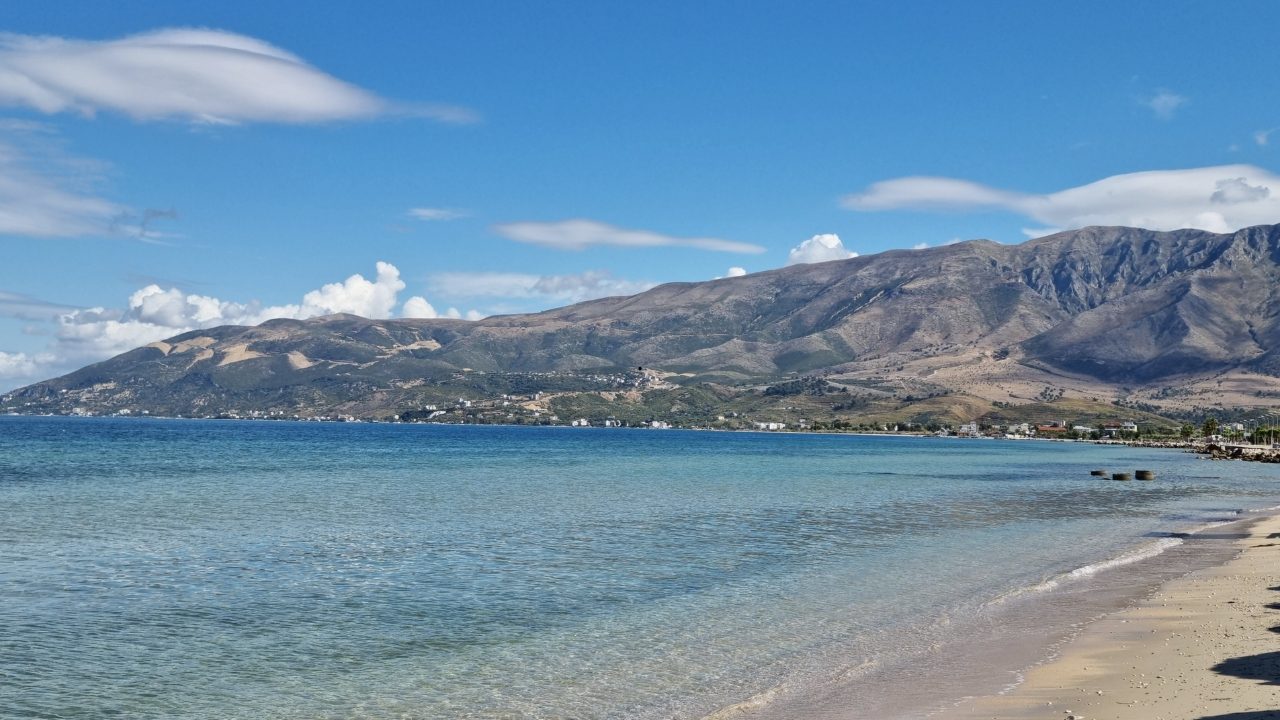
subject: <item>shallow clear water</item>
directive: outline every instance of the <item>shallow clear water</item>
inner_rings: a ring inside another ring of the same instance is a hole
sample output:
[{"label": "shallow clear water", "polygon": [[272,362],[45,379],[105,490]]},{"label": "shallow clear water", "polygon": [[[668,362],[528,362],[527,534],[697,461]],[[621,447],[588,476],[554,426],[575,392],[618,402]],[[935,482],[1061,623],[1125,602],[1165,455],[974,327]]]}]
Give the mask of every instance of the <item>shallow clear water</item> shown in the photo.
[{"label": "shallow clear water", "polygon": [[[816,688],[856,688],[864,671],[934,651],[951,636],[979,628],[1012,597],[1024,623],[1093,579],[1061,574],[1161,542],[1160,535],[1280,502],[1280,473],[1271,465],[1203,462],[1180,452],[1052,443],[623,430],[0,417],[0,689],[12,717],[87,718],[695,718],[775,688],[797,698]],[[1092,468],[1155,470],[1159,481],[1120,483],[1088,476]]]}]

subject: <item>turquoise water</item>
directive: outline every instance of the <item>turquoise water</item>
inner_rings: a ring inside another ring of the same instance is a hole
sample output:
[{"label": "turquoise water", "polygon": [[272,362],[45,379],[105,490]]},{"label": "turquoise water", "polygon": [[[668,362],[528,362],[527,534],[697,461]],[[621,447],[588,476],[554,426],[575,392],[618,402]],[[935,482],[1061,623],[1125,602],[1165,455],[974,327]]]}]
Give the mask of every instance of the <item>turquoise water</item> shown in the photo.
[{"label": "turquoise water", "polygon": [[[1007,604],[1022,613],[1063,612],[1063,596],[1124,568],[1070,574],[1072,570],[1177,545],[1166,533],[1235,517],[1235,510],[1280,504],[1280,473],[1271,465],[1205,462],[1180,452],[1052,443],[630,430],[0,417],[0,716],[29,718],[695,718],[758,695],[796,697],[877,682],[874,672],[909,657],[927,675],[928,657],[950,638],[998,622]],[[1092,468],[1157,470],[1156,483],[1102,481],[1087,475]]]}]

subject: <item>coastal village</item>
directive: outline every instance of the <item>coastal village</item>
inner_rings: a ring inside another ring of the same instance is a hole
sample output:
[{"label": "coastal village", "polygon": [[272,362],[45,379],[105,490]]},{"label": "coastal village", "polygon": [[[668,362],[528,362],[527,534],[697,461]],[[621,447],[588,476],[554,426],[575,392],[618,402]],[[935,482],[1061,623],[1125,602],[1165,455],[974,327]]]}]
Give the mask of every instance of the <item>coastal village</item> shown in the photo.
[{"label": "coastal village", "polygon": [[[681,386],[677,374],[642,366],[627,371],[586,373],[545,372],[511,373],[458,372],[433,384],[418,379],[398,384],[400,390],[430,391],[410,408],[393,414],[373,413],[361,407],[345,412],[280,403],[269,407],[235,407],[235,403],[195,405],[178,414],[127,404],[134,392],[111,381],[76,390],[62,389],[54,402],[23,400],[13,394],[0,396],[0,410],[8,414],[58,414],[82,416],[202,418],[206,419],[558,426],[582,428],[622,428],[894,434],[977,439],[1029,439],[1079,441],[1237,443],[1255,440],[1254,435],[1264,431],[1274,435],[1268,415],[1244,422],[1219,422],[1211,416],[1194,425],[1144,413],[1142,419],[1116,419],[1124,410],[1116,404],[1100,408],[1067,405],[1059,393],[1044,401],[1020,407],[997,404],[995,411],[1003,415],[1020,414],[1030,419],[1003,422],[991,417],[972,417],[966,422],[948,422],[945,418],[887,419],[858,393],[881,392],[806,375],[749,388],[706,385]],[[1077,410],[1074,422],[1064,410]]]}]

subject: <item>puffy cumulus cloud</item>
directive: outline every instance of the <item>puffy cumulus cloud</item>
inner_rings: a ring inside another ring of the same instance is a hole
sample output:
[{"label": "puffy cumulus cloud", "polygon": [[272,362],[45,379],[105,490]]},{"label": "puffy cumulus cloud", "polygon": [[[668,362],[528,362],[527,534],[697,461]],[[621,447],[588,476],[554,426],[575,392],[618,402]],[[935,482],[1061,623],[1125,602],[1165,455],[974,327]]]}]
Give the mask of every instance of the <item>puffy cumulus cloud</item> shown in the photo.
[{"label": "puffy cumulus cloud", "polygon": [[835,234],[818,234],[804,241],[790,251],[787,265],[815,263],[852,258],[859,254],[845,248],[840,238]]},{"label": "puffy cumulus cloud", "polygon": [[734,253],[761,253],[766,250],[763,246],[715,238],[699,237],[677,237],[644,230],[626,229],[588,219],[571,219],[554,222],[519,222],[500,224],[493,228],[499,235],[515,241],[563,250],[580,250],[596,246],[629,247],[664,247],[675,246]]},{"label": "puffy cumulus cloud", "polygon": [[733,277],[739,277],[743,276],[747,274],[745,268],[734,266],[729,268],[726,272],[726,277],[732,278]]},{"label": "puffy cumulus cloud", "polygon": [[[355,273],[342,282],[328,284],[305,294],[298,304],[266,306],[256,301],[239,303],[152,284],[133,292],[124,308],[93,308],[67,309],[12,293],[0,293],[0,316],[55,318],[54,339],[47,352],[34,355],[2,352],[5,377],[35,379],[46,377],[156,341],[198,329],[226,325],[255,325],[270,319],[283,318],[301,319],[337,313],[350,313],[372,318],[387,318],[393,315],[399,293],[406,287],[395,265],[378,261],[374,280]],[[402,317],[447,317],[479,319],[474,311],[465,315],[453,307],[439,315],[425,299],[415,295],[400,308]],[[63,308],[63,312],[52,313],[53,307]]]},{"label": "puffy cumulus cloud", "polygon": [[587,271],[579,274],[551,275],[487,272],[471,272],[439,273],[428,278],[428,284],[434,293],[450,297],[469,298],[544,299],[565,302],[576,302],[603,297],[635,294],[654,287],[655,283],[644,281],[633,281],[615,277],[607,271]]},{"label": "puffy cumulus cloud", "polygon": [[414,296],[406,300],[402,308],[401,316],[405,318],[414,319],[430,319],[440,317],[435,308],[422,296]]},{"label": "puffy cumulus cloud", "polygon": [[1158,91],[1153,95],[1142,100],[1142,104],[1150,108],[1157,118],[1164,120],[1171,120],[1177,111],[1189,102],[1189,98],[1165,89]]},{"label": "puffy cumulus cloud", "polygon": [[452,220],[467,217],[469,213],[463,210],[459,210],[446,208],[437,208],[419,207],[410,209],[407,214],[414,219],[425,221],[441,221]]},{"label": "puffy cumulus cloud", "polygon": [[385,318],[390,316],[395,305],[397,294],[406,287],[396,266],[379,260],[376,264],[376,277],[374,281],[366,280],[361,274],[354,274],[341,283],[331,283],[304,295],[299,317],[311,317],[339,313],[348,313],[371,318]]},{"label": "puffy cumulus cloud", "polygon": [[25,353],[13,353],[0,351],[0,381],[5,381],[30,377],[35,375],[39,372],[40,368],[50,362],[52,358],[45,355],[32,355]]},{"label": "puffy cumulus cloud", "polygon": [[261,40],[228,32],[207,29],[171,28],[105,41],[10,34],[0,35],[0,104],[28,107],[47,114],[70,112],[91,116],[100,111],[118,112],[138,120],[180,119],[195,122],[229,124],[249,122],[305,123],[369,118],[390,114],[419,115],[446,122],[471,122],[476,114],[464,108],[438,105],[402,106],[320,71],[297,56]]},{"label": "puffy cumulus cloud", "polygon": [[1024,193],[995,189],[960,179],[907,177],[879,182],[843,199],[844,207],[860,211],[913,209],[928,210],[1007,210],[1043,224],[1047,227],[1025,229],[1027,236],[1036,237],[1060,230],[1095,225],[1118,225],[1160,230],[1191,228],[1228,233],[1243,227],[1280,222],[1280,199],[1272,189],[1280,186],[1280,176],[1250,165],[1229,165],[1190,169],[1139,172],[1112,176],[1092,183],[1047,194]]},{"label": "puffy cumulus cloud", "polygon": [[1242,177],[1220,180],[1215,183],[1216,190],[1210,197],[1211,202],[1223,204],[1249,203],[1264,200],[1270,196],[1270,187],[1259,185],[1251,185]]},{"label": "puffy cumulus cloud", "polygon": [[465,319],[471,321],[483,319],[486,315],[474,309],[468,311],[464,314],[455,307],[450,307],[442,312],[438,311],[424,298],[420,296],[414,296],[405,301],[400,317],[415,319],[433,319],[437,318],[458,319]]}]

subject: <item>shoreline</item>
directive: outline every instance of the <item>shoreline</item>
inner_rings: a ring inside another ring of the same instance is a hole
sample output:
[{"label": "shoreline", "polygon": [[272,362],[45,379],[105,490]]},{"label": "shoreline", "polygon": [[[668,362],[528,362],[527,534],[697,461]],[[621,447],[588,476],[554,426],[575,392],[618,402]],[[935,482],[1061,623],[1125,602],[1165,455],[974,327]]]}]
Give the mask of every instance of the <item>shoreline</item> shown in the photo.
[{"label": "shoreline", "polygon": [[1091,720],[1144,720],[1186,718],[1202,720],[1259,720],[1280,717],[1280,659],[1276,639],[1280,611],[1280,514],[1273,508],[1241,525],[1234,555],[1226,562],[1195,570],[1165,583],[1133,605],[1089,622],[1042,663],[1025,670],[1021,682],[1004,692],[966,699],[941,714],[964,720],[1032,720],[1044,718],[1087,718]]},{"label": "shoreline", "polygon": [[[1043,669],[1058,664],[1085,638],[1094,638],[1095,628],[1109,622],[1128,628],[1127,614],[1158,600],[1167,588],[1203,573],[1214,573],[1237,562],[1252,539],[1280,533],[1280,505],[1237,510],[1238,518],[1211,521],[1156,535],[1121,552],[982,602],[982,607],[1008,608],[1012,614],[1000,612],[979,622],[993,632],[945,640],[925,654],[899,658],[882,667],[871,662],[872,674],[856,680],[852,674],[841,672],[845,679],[832,685],[774,687],[704,716],[700,720],[721,720],[728,718],[855,720],[866,718],[902,720],[941,717],[971,720],[1089,719],[1145,720],[1183,718],[1202,720],[1280,720],[1280,715],[1205,716],[1190,714],[1151,714],[1135,703],[1133,713],[1114,715],[1097,712],[1078,685],[1052,687],[1059,692],[1048,699],[1024,694],[1040,690],[1034,683]],[[1267,587],[1280,591],[1280,564]],[[1260,688],[1262,694],[1272,693],[1274,706],[1280,707],[1280,693]],[[1002,623],[1022,629],[1011,634],[1000,629]],[[1263,541],[1280,554],[1280,540]],[[1280,601],[1280,593],[1260,590],[1274,601]],[[1052,618],[1040,614],[1045,607],[1055,607]],[[1262,629],[1261,643],[1275,637]],[[1027,623],[1049,620],[1037,630]],[[1088,664],[1096,670],[1102,663]],[[1274,682],[1280,684],[1280,669]]]}]

